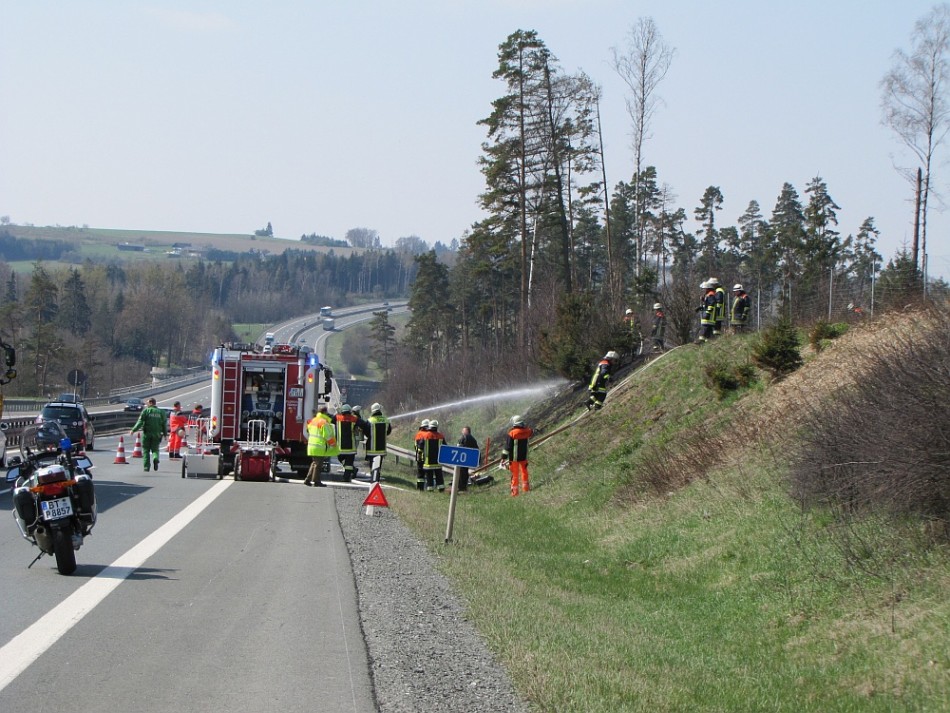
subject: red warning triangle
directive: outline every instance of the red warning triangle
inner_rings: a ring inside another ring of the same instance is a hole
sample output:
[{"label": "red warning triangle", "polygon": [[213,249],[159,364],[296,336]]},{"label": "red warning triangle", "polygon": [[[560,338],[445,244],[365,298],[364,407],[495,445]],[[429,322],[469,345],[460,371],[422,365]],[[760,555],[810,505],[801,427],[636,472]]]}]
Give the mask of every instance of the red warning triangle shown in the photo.
[{"label": "red warning triangle", "polygon": [[377,481],[371,489],[363,503],[364,506],[373,506],[388,507],[388,503],[386,499],[380,484]]}]

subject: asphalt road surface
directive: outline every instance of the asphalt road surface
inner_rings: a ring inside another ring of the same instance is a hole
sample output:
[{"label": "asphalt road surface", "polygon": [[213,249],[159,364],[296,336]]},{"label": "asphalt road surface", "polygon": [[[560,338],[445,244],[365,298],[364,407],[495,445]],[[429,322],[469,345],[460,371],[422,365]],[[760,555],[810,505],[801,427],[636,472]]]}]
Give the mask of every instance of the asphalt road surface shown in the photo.
[{"label": "asphalt road surface", "polygon": [[300,481],[267,483],[182,479],[179,462],[163,460],[158,472],[146,473],[126,443],[127,465],[114,464],[116,438],[102,438],[93,456],[99,519],[93,533],[77,553],[78,569],[72,577],[58,575],[53,558],[45,556],[27,569],[37,550],[21,538],[12,517],[9,485],[0,487],[0,711],[46,710],[95,711],[264,711],[359,712],[376,710],[349,559],[329,489],[303,487]]}]

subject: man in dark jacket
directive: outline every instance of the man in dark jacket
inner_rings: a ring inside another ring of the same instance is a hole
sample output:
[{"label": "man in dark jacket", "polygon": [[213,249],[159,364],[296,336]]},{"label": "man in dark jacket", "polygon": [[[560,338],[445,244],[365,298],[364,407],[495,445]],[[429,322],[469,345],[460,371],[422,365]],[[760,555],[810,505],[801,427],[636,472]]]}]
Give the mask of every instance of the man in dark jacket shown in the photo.
[{"label": "man in dark jacket", "polygon": [[[466,426],[462,428],[461,436],[456,444],[461,447],[479,449],[478,442],[471,433],[470,427]],[[470,483],[469,478],[469,469],[466,467],[459,467],[459,478],[458,491],[465,491]]]}]

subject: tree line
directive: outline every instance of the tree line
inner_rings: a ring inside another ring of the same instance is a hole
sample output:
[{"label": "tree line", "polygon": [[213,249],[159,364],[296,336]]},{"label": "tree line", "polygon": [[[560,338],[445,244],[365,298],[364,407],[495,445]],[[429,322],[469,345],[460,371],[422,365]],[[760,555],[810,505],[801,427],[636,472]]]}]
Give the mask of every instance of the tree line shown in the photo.
[{"label": "tree line", "polygon": [[18,349],[18,378],[6,387],[12,395],[43,395],[65,389],[67,374],[75,368],[87,375],[86,395],[106,394],[113,388],[147,381],[152,366],[195,366],[204,364],[214,345],[235,340],[234,323],[272,324],[292,316],[316,311],[325,304],[340,306],[362,299],[406,295],[417,269],[412,255],[388,250],[370,250],[347,256],[290,250],[280,255],[243,254],[230,261],[104,264],[85,263],[80,266],[63,268],[37,259],[29,275],[18,274],[0,260],[0,325],[4,338]]},{"label": "tree line", "polygon": [[[430,253],[417,257],[419,271],[410,296],[412,317],[403,342],[397,394],[417,393],[439,378],[449,391],[468,394],[488,377],[521,381],[546,370],[581,379],[597,354],[616,346],[623,313],[630,307],[646,322],[656,301],[665,305],[673,343],[689,342],[694,335],[700,282],[714,275],[728,288],[739,282],[753,297],[753,325],[762,326],[784,318],[796,323],[840,318],[857,304],[865,311],[902,305],[922,294],[923,285],[946,292],[945,283],[926,280],[915,248],[904,247],[886,262],[876,247],[880,234],[872,215],[846,232],[837,222],[840,209],[826,180],[818,174],[800,191],[791,181],[777,187],[771,211],[752,199],[735,225],[724,225],[718,217],[727,196],[722,187],[711,183],[689,208],[680,204],[658,166],[646,164],[643,151],[658,104],[656,91],[675,56],[650,18],[641,18],[631,29],[625,47],[613,50],[613,66],[630,90],[627,104],[634,140],[635,165],[631,178],[608,185],[600,129],[600,87],[584,72],[568,73],[535,31],[517,30],[499,45],[494,76],[504,89],[480,123],[487,132],[479,162],[486,186],[478,198],[487,215],[464,233],[452,264]],[[894,73],[882,82],[884,119],[894,125],[901,119],[892,103],[922,90],[920,57],[945,72],[950,11],[942,5],[917,26],[911,58],[898,54]],[[939,140],[946,134],[950,113],[915,122],[903,116],[906,141],[927,144],[926,131]],[[926,226],[926,188],[932,181],[928,162],[924,191],[919,193],[915,225]],[[897,88],[893,74],[906,81]]]}]

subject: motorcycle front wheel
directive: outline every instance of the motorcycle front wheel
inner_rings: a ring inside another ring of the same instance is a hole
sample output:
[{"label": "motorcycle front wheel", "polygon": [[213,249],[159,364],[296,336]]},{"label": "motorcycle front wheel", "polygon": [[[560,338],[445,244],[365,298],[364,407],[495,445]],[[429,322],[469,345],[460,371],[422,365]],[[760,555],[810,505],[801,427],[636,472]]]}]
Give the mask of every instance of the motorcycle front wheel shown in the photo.
[{"label": "motorcycle front wheel", "polygon": [[58,528],[53,530],[53,546],[55,559],[59,573],[63,575],[71,575],[76,570],[76,560],[70,532],[64,528]]}]

